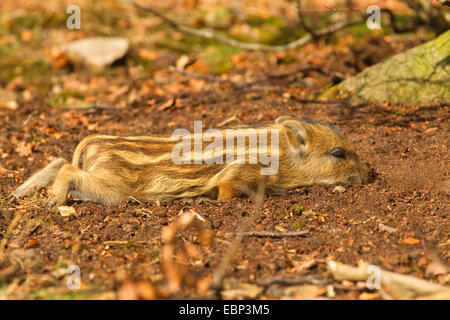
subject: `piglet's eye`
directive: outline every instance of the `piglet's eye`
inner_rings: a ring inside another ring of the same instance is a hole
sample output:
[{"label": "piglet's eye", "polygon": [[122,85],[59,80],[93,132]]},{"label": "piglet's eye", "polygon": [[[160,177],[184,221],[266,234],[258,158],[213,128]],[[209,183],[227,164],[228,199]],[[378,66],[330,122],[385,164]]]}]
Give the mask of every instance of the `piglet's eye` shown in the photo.
[{"label": "piglet's eye", "polygon": [[342,148],[338,147],[331,149],[331,155],[336,158],[340,159],[344,159],[346,158],[346,154],[344,150]]}]

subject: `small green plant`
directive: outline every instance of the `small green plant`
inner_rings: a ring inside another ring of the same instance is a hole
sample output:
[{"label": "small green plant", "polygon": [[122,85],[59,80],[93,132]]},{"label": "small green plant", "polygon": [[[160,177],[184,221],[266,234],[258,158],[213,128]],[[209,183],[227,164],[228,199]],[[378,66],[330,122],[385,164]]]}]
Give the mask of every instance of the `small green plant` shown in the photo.
[{"label": "small green plant", "polygon": [[294,205],[284,212],[284,215],[289,216],[300,216],[305,209],[304,207],[298,204],[294,204]]},{"label": "small green plant", "polygon": [[57,270],[61,268],[65,268],[65,270],[68,266],[68,263],[64,262],[65,261],[61,261],[57,263],[53,266],[53,270]]},{"label": "small green plant", "polygon": [[299,229],[305,227],[305,224],[301,218],[299,218],[296,222],[292,224],[292,227],[295,229]]}]

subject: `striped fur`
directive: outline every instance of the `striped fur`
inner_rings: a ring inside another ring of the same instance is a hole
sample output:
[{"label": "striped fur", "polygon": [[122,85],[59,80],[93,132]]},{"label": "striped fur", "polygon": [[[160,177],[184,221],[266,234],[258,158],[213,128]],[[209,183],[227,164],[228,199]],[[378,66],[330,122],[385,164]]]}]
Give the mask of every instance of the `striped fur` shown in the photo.
[{"label": "striped fur", "polygon": [[[98,202],[107,205],[113,205],[130,197],[138,199],[159,200],[167,200],[203,196],[220,200],[226,200],[237,196],[253,194],[261,177],[261,168],[268,165],[257,163],[249,163],[251,154],[261,157],[261,144],[251,150],[247,144],[245,150],[245,163],[240,163],[236,159],[229,161],[235,152],[234,148],[224,148],[223,153],[215,156],[223,159],[223,163],[206,163],[199,153],[192,153],[191,160],[200,159],[202,163],[175,164],[172,157],[172,151],[180,141],[174,137],[140,136],[125,137],[102,135],[91,135],[82,140],[75,149],[71,165],[61,157],[30,178],[14,192],[18,198],[36,189],[50,186],[49,193],[54,204],[61,205],[66,201],[68,193],[77,198]],[[278,156],[278,170],[275,174],[266,176],[266,193],[280,193],[291,188],[316,184],[329,184],[367,181],[367,168],[361,163],[353,149],[337,130],[325,124],[309,120],[297,120],[287,117],[278,118],[275,124],[265,126],[249,127],[256,131],[258,140],[266,132],[277,131],[279,139],[279,147],[274,155],[270,148],[272,143],[272,136],[268,134],[267,145],[269,156]],[[337,158],[330,153],[338,147],[345,152],[345,158]],[[246,129],[242,127],[238,134],[245,135]],[[203,142],[203,149],[211,142]]]}]

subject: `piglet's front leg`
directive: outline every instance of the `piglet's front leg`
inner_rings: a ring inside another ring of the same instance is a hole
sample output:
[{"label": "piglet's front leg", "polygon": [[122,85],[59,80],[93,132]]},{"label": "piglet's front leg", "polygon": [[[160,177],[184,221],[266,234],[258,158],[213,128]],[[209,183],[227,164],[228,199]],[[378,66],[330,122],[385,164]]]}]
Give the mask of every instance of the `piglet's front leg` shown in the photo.
[{"label": "piglet's front leg", "polygon": [[241,195],[242,195],[242,193],[234,188],[233,186],[233,182],[231,181],[222,181],[224,182],[219,182],[218,187],[219,191],[217,200],[220,201],[230,200]]}]

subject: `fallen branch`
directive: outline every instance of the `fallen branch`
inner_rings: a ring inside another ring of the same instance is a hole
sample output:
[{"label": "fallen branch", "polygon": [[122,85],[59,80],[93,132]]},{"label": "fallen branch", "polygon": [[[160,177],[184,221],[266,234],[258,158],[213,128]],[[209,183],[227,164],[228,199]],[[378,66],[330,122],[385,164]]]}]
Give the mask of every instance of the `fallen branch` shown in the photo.
[{"label": "fallen branch", "polygon": [[332,104],[341,105],[346,105],[348,104],[347,99],[333,100],[326,100],[308,99],[304,99],[298,98],[295,96],[290,96],[296,101],[302,103],[321,104],[325,104],[334,105]]},{"label": "fallen branch", "polygon": [[256,282],[251,282],[251,283],[264,287],[264,293],[271,285],[292,286],[307,284],[311,284],[325,287],[326,286],[331,286],[335,289],[347,291],[366,291],[370,290],[366,287],[350,286],[346,286],[338,283],[332,282],[326,280],[309,277],[284,278],[283,278],[277,277],[273,278],[270,278],[263,281]]},{"label": "fallen branch", "polygon": [[[157,16],[174,29],[187,34],[203,38],[220,42],[243,50],[277,52],[296,48],[304,45],[314,39],[313,35],[309,32],[300,38],[297,39],[284,45],[277,45],[273,46],[256,43],[252,43],[242,42],[228,37],[212,29],[207,28],[197,29],[182,25],[179,24],[154,8],[141,6],[132,0],[122,0],[131,4],[138,9],[149,12]],[[314,32],[317,37],[328,35],[345,28],[351,26],[361,23],[363,19],[359,18],[352,20],[339,22],[331,26],[320,29]]]},{"label": "fallen branch", "polygon": [[369,264],[362,262],[359,263],[358,267],[354,267],[333,261],[328,261],[328,268],[332,274],[335,280],[339,281],[343,280],[362,281],[367,281],[371,276],[371,279],[377,281],[374,277],[379,277],[380,290],[383,297],[390,299],[418,299],[430,297],[436,295],[450,299],[450,287],[444,286],[411,276],[404,275],[380,269],[378,269],[378,274],[372,270],[368,270]]},{"label": "fallen branch", "polygon": [[203,75],[193,72],[178,68],[173,66],[169,66],[169,70],[183,75],[189,77],[210,82],[223,83],[227,83],[238,89],[242,89],[242,88],[256,85],[266,80],[271,79],[276,79],[290,76],[300,72],[316,71],[324,75],[335,75],[343,79],[344,77],[339,71],[333,70],[328,70],[328,69],[316,66],[312,66],[306,65],[307,66],[302,66],[286,72],[272,73],[267,73],[260,79],[252,81],[248,81],[238,82],[227,79],[223,79],[218,77]]}]

